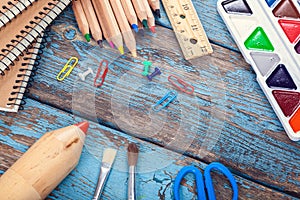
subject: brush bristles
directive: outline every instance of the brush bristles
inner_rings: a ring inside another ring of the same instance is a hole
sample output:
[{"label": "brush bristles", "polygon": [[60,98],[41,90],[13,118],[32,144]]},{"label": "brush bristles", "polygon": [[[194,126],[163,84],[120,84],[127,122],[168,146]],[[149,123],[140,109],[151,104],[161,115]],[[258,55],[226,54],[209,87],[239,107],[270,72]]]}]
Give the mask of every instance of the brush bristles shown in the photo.
[{"label": "brush bristles", "polygon": [[128,165],[131,166],[135,166],[137,162],[138,158],[138,155],[139,151],[137,145],[133,143],[131,143],[130,145],[129,143],[128,150],[128,155],[127,153],[128,159]]},{"label": "brush bristles", "polygon": [[108,148],[104,150],[103,156],[102,163],[107,163],[111,165],[113,164],[117,151],[117,150],[109,148]]}]

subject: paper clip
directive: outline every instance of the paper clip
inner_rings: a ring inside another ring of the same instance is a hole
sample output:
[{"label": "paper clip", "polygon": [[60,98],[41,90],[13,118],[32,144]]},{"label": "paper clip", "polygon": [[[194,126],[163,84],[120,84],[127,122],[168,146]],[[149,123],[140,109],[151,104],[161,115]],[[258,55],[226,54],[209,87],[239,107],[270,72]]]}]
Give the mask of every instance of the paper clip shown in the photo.
[{"label": "paper clip", "polygon": [[168,78],[168,81],[179,90],[183,92],[192,95],[194,91],[194,87],[191,85],[185,82],[185,81],[174,75],[170,75]]},{"label": "paper clip", "polygon": [[[58,81],[62,81],[67,77],[68,77],[74,68],[77,64],[78,62],[78,58],[76,57],[71,57],[62,69],[58,74],[56,78]],[[65,73],[62,77],[60,76],[64,73]],[[67,68],[68,70],[66,73]]]},{"label": "paper clip", "polygon": [[[109,64],[107,60],[105,59],[103,59],[100,63],[96,76],[94,80],[94,86],[97,87],[101,87],[103,84],[105,80],[106,74],[107,76],[108,68],[108,64]],[[103,64],[104,62],[106,66],[105,67],[102,75],[100,76],[101,69],[102,69]],[[101,81],[99,84],[96,83],[98,78],[100,77]]]},{"label": "paper clip", "polygon": [[[169,105],[177,96],[177,92],[173,90],[170,90],[167,94],[158,101],[152,108],[155,112],[158,112]],[[166,100],[168,101],[164,104],[162,104],[165,100],[166,102]],[[159,108],[157,108],[161,105],[161,104],[163,105]]]}]

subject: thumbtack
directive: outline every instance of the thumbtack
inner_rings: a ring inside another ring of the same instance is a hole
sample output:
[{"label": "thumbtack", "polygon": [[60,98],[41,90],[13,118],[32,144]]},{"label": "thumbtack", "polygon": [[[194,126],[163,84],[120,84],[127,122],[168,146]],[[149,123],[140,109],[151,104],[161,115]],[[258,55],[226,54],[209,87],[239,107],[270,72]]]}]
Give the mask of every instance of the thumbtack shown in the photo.
[{"label": "thumbtack", "polygon": [[88,70],[82,73],[78,73],[78,75],[82,81],[85,81],[86,76],[90,75],[88,74],[93,74],[93,70],[90,68],[88,68]]},{"label": "thumbtack", "polygon": [[142,73],[143,76],[147,76],[149,73],[150,66],[152,65],[152,62],[147,60],[148,61],[144,61],[143,63],[144,67],[144,71]]},{"label": "thumbtack", "polygon": [[155,71],[150,75],[147,75],[148,80],[151,81],[152,81],[152,80],[156,75],[160,75],[161,74],[161,70],[160,72],[159,68],[155,67]]}]

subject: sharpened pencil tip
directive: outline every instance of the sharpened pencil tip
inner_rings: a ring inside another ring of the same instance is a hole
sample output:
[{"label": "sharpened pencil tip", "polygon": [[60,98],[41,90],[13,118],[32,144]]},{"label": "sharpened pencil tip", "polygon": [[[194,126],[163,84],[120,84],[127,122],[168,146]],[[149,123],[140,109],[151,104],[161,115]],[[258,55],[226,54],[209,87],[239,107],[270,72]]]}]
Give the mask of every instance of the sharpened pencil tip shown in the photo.
[{"label": "sharpened pencil tip", "polygon": [[124,50],[123,46],[119,46],[121,47],[118,47],[119,52],[123,55],[124,54]]},{"label": "sharpened pencil tip", "polygon": [[136,33],[137,33],[139,29],[138,30],[138,25],[134,24],[131,25],[131,26],[134,30]]},{"label": "sharpened pencil tip", "polygon": [[142,23],[145,28],[149,28],[148,25],[147,20],[145,18],[142,22]]},{"label": "sharpened pencil tip", "polygon": [[84,36],[87,42],[90,42],[91,38],[90,34],[85,34]]},{"label": "sharpened pencil tip", "polygon": [[114,45],[112,41],[110,41],[109,44],[111,47],[112,48],[114,48]]},{"label": "sharpened pencil tip", "polygon": [[98,40],[97,42],[100,47],[103,48],[103,45],[102,40]]},{"label": "sharpened pencil tip", "polygon": [[81,129],[86,135],[87,132],[89,127],[89,123],[86,121],[85,121],[75,124],[74,125]]},{"label": "sharpened pencil tip", "polygon": [[154,12],[155,15],[159,18],[161,18],[160,9],[156,9]]},{"label": "sharpened pencil tip", "polygon": [[133,50],[131,53],[133,57],[137,57],[137,53],[136,50]]},{"label": "sharpened pencil tip", "polygon": [[155,27],[156,26],[153,26],[149,28],[153,34],[154,33],[156,32]]}]

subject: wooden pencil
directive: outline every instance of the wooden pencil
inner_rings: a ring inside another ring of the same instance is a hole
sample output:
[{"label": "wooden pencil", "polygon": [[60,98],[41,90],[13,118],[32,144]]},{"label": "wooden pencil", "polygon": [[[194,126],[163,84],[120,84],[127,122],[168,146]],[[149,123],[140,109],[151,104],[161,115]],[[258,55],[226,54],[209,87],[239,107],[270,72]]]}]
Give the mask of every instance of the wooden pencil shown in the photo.
[{"label": "wooden pencil", "polygon": [[102,32],[96,16],[91,0],[80,0],[81,3],[86,17],[91,31],[92,36],[97,42],[100,46],[100,47],[104,47],[102,45],[102,40],[103,40],[102,36]]},{"label": "wooden pencil", "polygon": [[120,0],[110,0],[111,6],[113,10],[119,26],[122,33],[123,38],[126,45],[130,52],[132,53],[133,57],[135,57],[137,56],[136,49],[136,41],[126,17],[126,16],[121,3]]},{"label": "wooden pencil", "polygon": [[147,14],[144,4],[141,0],[132,0],[133,5],[135,9],[135,11],[139,20],[141,21],[144,26],[144,27],[148,28],[147,19]]},{"label": "wooden pencil", "polygon": [[112,41],[111,40],[109,30],[110,32],[109,26],[104,19],[105,18],[101,15],[104,13],[102,13],[100,4],[99,0],[92,0],[92,1],[94,8],[95,11],[99,22],[101,27],[102,31],[104,37],[112,48],[114,48],[114,45]]},{"label": "wooden pencil", "polygon": [[89,42],[91,37],[90,35],[88,22],[84,13],[80,0],[73,0],[72,4],[72,8],[74,12],[75,17],[79,28],[81,32],[84,36],[87,41]]},{"label": "wooden pencil", "polygon": [[98,0],[100,6],[101,14],[101,18],[102,16],[104,21],[105,19],[105,23],[108,24],[109,32],[109,37],[116,47],[117,47],[121,54],[124,54],[123,39],[115,17],[111,6],[109,2],[109,0]]},{"label": "wooden pencil", "polygon": [[151,32],[155,33],[155,19],[149,4],[147,0],[140,0],[143,4],[146,11],[147,17],[147,21],[149,28],[151,31]]},{"label": "wooden pencil", "polygon": [[121,0],[121,3],[124,11],[127,18],[127,19],[131,25],[131,27],[136,31],[134,32],[138,32],[138,21],[137,16],[136,14],[132,3],[131,0]]},{"label": "wooden pencil", "polygon": [[45,134],[24,153],[21,158],[16,161],[0,178],[0,196],[2,200],[5,199],[18,200],[22,199],[37,200],[45,199],[69,173],[75,168],[79,161],[89,124],[88,122],[82,122],[77,124],[52,131]]},{"label": "wooden pencil", "polygon": [[159,0],[148,0],[148,2],[153,10],[155,15],[160,18],[161,18],[160,9],[160,5]]}]

